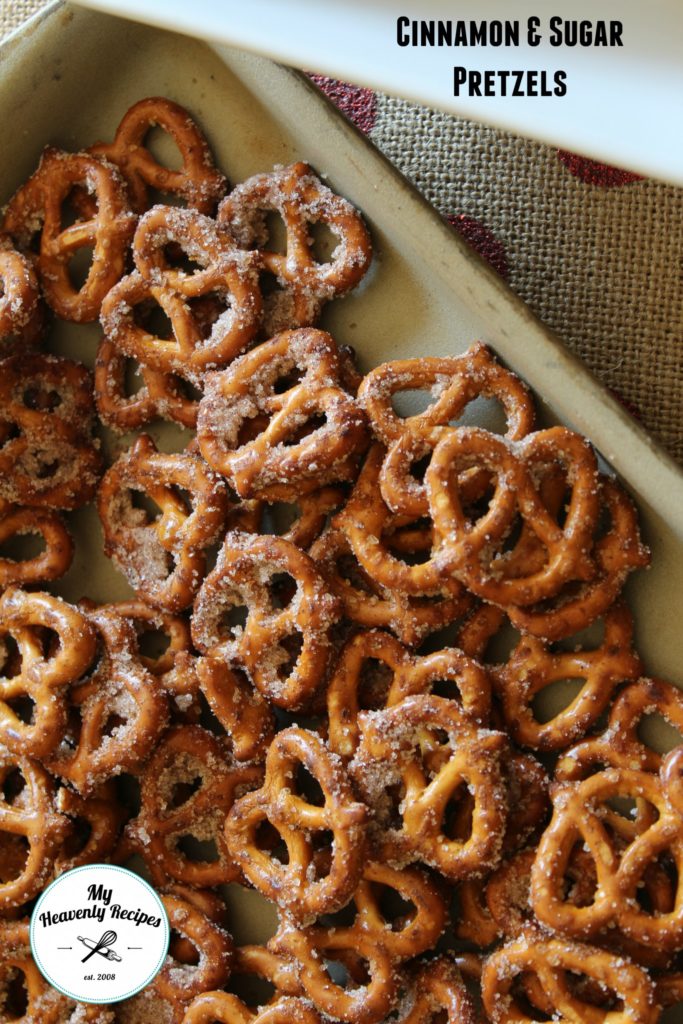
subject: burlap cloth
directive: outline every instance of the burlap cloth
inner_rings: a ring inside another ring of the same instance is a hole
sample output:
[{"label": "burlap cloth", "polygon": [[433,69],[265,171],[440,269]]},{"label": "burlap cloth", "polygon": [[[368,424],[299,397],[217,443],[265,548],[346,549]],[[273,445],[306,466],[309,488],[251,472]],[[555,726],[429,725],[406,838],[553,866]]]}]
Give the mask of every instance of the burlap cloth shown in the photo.
[{"label": "burlap cloth", "polygon": [[[323,87],[442,213],[489,259],[510,285],[550,327],[554,329],[674,457],[683,463],[683,189],[629,175],[518,137],[381,94],[322,80]],[[4,36],[42,6],[41,0],[0,0],[0,35]]]}]

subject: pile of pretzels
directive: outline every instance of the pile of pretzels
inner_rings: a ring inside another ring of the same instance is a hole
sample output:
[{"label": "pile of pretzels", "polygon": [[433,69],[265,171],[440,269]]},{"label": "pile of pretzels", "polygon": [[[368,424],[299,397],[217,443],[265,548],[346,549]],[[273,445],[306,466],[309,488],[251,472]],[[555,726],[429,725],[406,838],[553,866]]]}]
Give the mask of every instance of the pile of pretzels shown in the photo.
[{"label": "pile of pretzels", "polygon": [[[318,326],[324,305],[358,287],[371,262],[371,239],[359,213],[301,162],[257,175],[230,190],[190,114],[167,99],[150,98],[127,111],[113,140],[73,154],[51,148],[5,208],[0,247],[0,793],[0,1019],[31,1024],[476,1024],[527,1024],[545,1019],[576,1024],[653,1024],[683,993],[683,745],[663,754],[648,742],[644,723],[655,714],[683,732],[683,696],[675,685],[645,676],[623,590],[629,574],[650,564],[634,505],[617,480],[602,471],[589,441],[565,427],[538,428],[528,388],[479,341],[460,356],[393,361],[361,375],[352,351]],[[106,861],[134,867],[159,890],[173,931],[167,961],[141,993],[111,1006],[77,1004],[48,986],[31,958],[27,924],[36,898],[54,878],[73,867]],[[86,596],[74,605],[57,596],[75,549],[70,514],[91,503],[98,509],[105,552],[131,587],[130,599],[98,605]],[[234,943],[225,886],[242,886],[268,903],[277,921],[263,945]],[[93,369],[48,352],[54,318],[103,326]],[[170,134],[182,157],[179,169],[164,167],[146,145],[153,127]],[[161,419],[179,425],[174,452],[143,431]],[[482,401],[497,406],[500,430],[473,425]],[[103,432],[123,434],[113,458],[104,455]],[[38,555],[19,546],[27,533],[42,540]],[[401,406],[419,391],[425,408]]]}]

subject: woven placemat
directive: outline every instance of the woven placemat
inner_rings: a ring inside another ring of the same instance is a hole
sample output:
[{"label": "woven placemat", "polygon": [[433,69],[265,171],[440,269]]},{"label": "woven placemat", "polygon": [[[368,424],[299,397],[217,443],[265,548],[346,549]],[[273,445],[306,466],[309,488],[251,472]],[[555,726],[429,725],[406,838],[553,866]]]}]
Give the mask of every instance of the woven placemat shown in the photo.
[{"label": "woven placemat", "polygon": [[[545,323],[552,327],[672,455],[683,463],[683,190],[649,180],[502,132],[398,99],[315,76],[320,85],[490,262]],[[41,0],[0,0],[0,33],[4,36],[42,6]]]}]

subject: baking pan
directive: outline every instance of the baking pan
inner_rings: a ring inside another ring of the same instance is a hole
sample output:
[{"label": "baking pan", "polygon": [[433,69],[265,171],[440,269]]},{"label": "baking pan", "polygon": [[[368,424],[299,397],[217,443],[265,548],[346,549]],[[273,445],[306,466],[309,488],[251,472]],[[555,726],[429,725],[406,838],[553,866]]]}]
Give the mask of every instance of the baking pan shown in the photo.
[{"label": "baking pan", "polygon": [[[77,7],[54,3],[0,47],[0,117],[5,126],[3,159],[0,168],[0,199],[4,202],[34,169],[46,142],[72,150],[112,136],[123,112],[140,97],[166,95],[187,107],[206,131],[219,165],[233,183],[274,165],[304,158],[362,210],[372,230],[376,254],[373,268],[357,292],[327,308],[322,325],[358,351],[363,370],[387,359],[461,353],[477,337],[489,343],[534,389],[544,422],[560,421],[589,436],[606,462],[619,474],[639,505],[644,534],[653,554],[652,568],[633,577],[627,592],[636,617],[638,646],[649,672],[683,684],[683,634],[677,600],[683,591],[683,474],[583,367],[362,135],[357,132],[302,74],[262,58]],[[86,595],[100,601],[128,596],[128,586],[103,557],[99,521],[90,509],[74,515],[78,556],[59,590],[72,601]],[[60,324],[50,347],[93,364],[99,333],[97,325]],[[265,923],[261,899],[240,888],[234,897],[242,904],[258,900],[258,909],[242,907],[233,923],[238,941],[253,941],[274,925]],[[172,427],[159,429],[164,447],[179,443]]]}]

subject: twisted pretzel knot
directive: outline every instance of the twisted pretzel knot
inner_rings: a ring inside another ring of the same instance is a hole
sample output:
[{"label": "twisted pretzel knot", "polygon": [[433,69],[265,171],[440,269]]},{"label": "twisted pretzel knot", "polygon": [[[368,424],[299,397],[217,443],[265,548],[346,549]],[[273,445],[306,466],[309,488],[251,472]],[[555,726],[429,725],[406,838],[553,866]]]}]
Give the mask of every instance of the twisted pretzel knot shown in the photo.
[{"label": "twisted pretzel knot", "polygon": [[[136,270],[113,286],[102,305],[101,322],[107,338],[123,353],[156,370],[198,382],[204,373],[230,362],[254,337],[261,319],[261,299],[253,256],[237,249],[218,232],[214,221],[193,210],[155,206],[139,220],[132,244]],[[172,337],[164,338],[152,333],[136,322],[135,309],[150,301],[159,305],[172,324]],[[206,317],[192,309],[192,302],[215,296],[224,307],[206,338]],[[168,247],[175,244],[199,268],[188,271],[169,263]]]},{"label": "twisted pretzel knot", "polygon": [[606,612],[618,597],[630,572],[650,564],[650,550],[641,542],[636,507],[615,480],[601,476],[599,492],[602,507],[610,521],[609,529],[595,539],[589,555],[596,568],[595,578],[583,582],[569,581],[553,600],[526,607],[509,606],[506,610],[512,624],[521,631],[554,641],[577,634]]},{"label": "twisted pretzel knot", "polygon": [[89,372],[82,365],[63,358],[37,353],[26,353],[3,360],[0,385],[0,496],[13,502],[67,509],[77,508],[92,499],[101,470],[101,458],[92,437],[93,414],[92,383]]},{"label": "twisted pretzel knot", "polygon": [[[15,241],[20,250],[29,252],[38,224],[40,233],[39,249],[35,264],[46,300],[58,316],[66,320],[86,323],[97,319],[103,299],[124,273],[127,250],[135,228],[135,218],[128,207],[124,184],[116,169],[111,165],[85,153],[71,154],[49,147],[44,151],[37,171],[13,197],[7,207],[3,228]],[[85,191],[90,202],[86,216],[63,228],[62,208],[73,192],[79,188]],[[73,286],[69,273],[69,262],[80,249],[93,249],[93,256],[87,279],[80,289]]]},{"label": "twisted pretzel knot", "polygon": [[[284,331],[236,360],[228,369],[209,378],[199,410],[197,436],[202,453],[211,466],[226,476],[241,497],[296,501],[300,496],[331,482],[339,482],[355,476],[357,458],[367,442],[365,416],[340,383],[342,368],[336,343],[327,332],[304,328],[294,331]],[[264,416],[264,425],[254,437],[243,441],[243,430],[250,420],[257,422]],[[324,424],[317,426],[317,418],[324,418]]]},{"label": "twisted pretzel knot", "polygon": [[437,1021],[443,1021],[443,1024],[478,1024],[479,1016],[476,1008],[455,962],[445,957],[440,957],[427,963],[417,965],[410,977],[412,992],[408,1007],[397,1019],[400,1024],[433,1024]]},{"label": "twisted pretzel knot", "polygon": [[[3,670],[5,674],[0,678],[0,741],[12,752],[41,758],[51,753],[62,738],[67,720],[65,687],[78,681],[90,664],[96,652],[95,633],[86,618],[76,609],[60,599],[44,593],[28,593],[11,587],[0,597],[0,636],[2,640]],[[14,664],[6,639],[11,637],[17,649],[18,663]],[[31,701],[31,716],[27,722],[22,715],[22,704]],[[47,645],[55,637],[58,647],[54,650]]]},{"label": "twisted pretzel knot", "polygon": [[[545,641],[532,637],[524,637],[513,651],[507,662],[495,675],[497,692],[501,699],[504,718],[511,735],[518,744],[538,750],[565,749],[571,741],[579,738],[596,722],[608,705],[615,689],[620,683],[638,678],[643,664],[632,648],[633,618],[624,603],[613,605],[605,615],[603,640],[595,649],[552,652]],[[541,722],[534,716],[533,703],[535,696],[553,683],[564,679],[581,680],[583,685],[571,702],[551,717]]]},{"label": "twisted pretzel knot", "polygon": [[[482,972],[482,995],[485,1010],[493,1024],[529,1024],[538,1017],[529,1015],[514,996],[515,980],[531,973],[538,981],[532,992],[541,994],[544,1011],[550,1007],[553,1019],[566,1024],[655,1024],[660,1014],[654,999],[654,989],[646,971],[625,959],[595,948],[559,938],[547,938],[540,933],[529,931],[494,952],[485,963]],[[581,999],[572,988],[572,975],[583,975],[596,981],[602,991],[611,991],[621,1003],[621,1009],[603,1009]],[[528,999],[529,988],[526,984],[525,991]]]},{"label": "twisted pretzel knot", "polygon": [[198,951],[199,957],[197,966],[185,965],[183,970],[179,971],[173,959],[165,964],[152,983],[152,988],[164,999],[175,1005],[188,1003],[203,992],[223,986],[230,975],[233,948],[231,938],[225,930],[215,923],[192,902],[173,894],[164,894],[161,898],[171,926]]},{"label": "twisted pretzel knot", "polygon": [[606,727],[602,733],[578,743],[564,754],[556,765],[555,776],[559,781],[580,780],[605,766],[620,768],[633,768],[651,772],[659,772],[663,762],[663,756],[641,739],[638,730],[643,718],[651,714],[659,714],[677,730],[683,733],[683,695],[678,687],[661,679],[643,678],[623,688],[617,696],[610,711]]},{"label": "twisted pretzel knot", "polygon": [[[138,816],[127,825],[124,836],[124,852],[137,852],[146,863],[157,886],[167,884],[169,879],[196,887],[206,887],[231,882],[239,877],[239,870],[229,852],[223,836],[223,821],[238,795],[261,782],[262,770],[258,765],[234,766],[226,757],[225,748],[215,736],[199,726],[187,725],[172,728],[157,747],[141,777],[141,806]],[[191,856],[184,850],[188,837],[215,844],[215,853],[207,858],[201,847]]]},{"label": "twisted pretzel knot", "polygon": [[[364,864],[366,807],[355,800],[349,781],[338,758],[329,751],[318,735],[296,727],[290,727],[276,735],[266,754],[266,774],[262,788],[244,796],[235,803],[226,821],[225,832],[230,852],[250,882],[298,921],[339,909],[348,901],[356,888]],[[287,848],[288,858],[285,864],[259,847],[259,829],[265,821],[273,825]],[[321,789],[323,803],[317,806],[300,794],[295,774],[302,765]],[[316,843],[323,843],[323,853],[329,846],[328,833],[332,834],[330,861],[322,865],[322,876],[316,877]]]},{"label": "twisted pretzel knot", "polygon": [[223,992],[205,992],[193,1001],[182,1020],[182,1024],[321,1024],[321,1018],[306,1001],[296,998],[284,997],[269,1005],[252,1013],[236,996]]},{"label": "twisted pretzel knot", "polygon": [[[419,859],[437,868],[452,881],[479,875],[499,862],[507,809],[500,761],[506,746],[503,734],[479,728],[454,701],[434,696],[415,696],[385,710],[360,714],[361,741],[349,770],[368,806],[377,807],[375,825],[378,848],[393,860]],[[451,838],[446,813],[448,805],[466,790],[474,798],[466,836]],[[394,799],[387,799],[398,788],[400,804]]]},{"label": "twisted pretzel knot", "polygon": [[369,573],[360,564],[344,532],[337,526],[327,528],[310,549],[310,554],[333,594],[342,602],[345,617],[366,628],[387,628],[392,630],[405,645],[414,646],[420,643],[426,636],[456,620],[470,608],[473,599],[462,588],[459,594],[421,596],[406,594],[379,586]]},{"label": "twisted pretzel knot", "polygon": [[[13,1024],[31,1024],[38,1021],[42,1024],[63,1024],[67,1012],[75,1005],[49,986],[33,960],[30,948],[28,920],[15,921],[0,921],[0,1005],[4,1009],[6,996],[10,994],[12,983],[20,980],[25,996],[25,1006],[20,1012],[21,1016],[17,1017],[12,1013]],[[109,1024],[113,1018],[88,1016],[81,1019],[98,1024]]]},{"label": "twisted pretzel knot", "polygon": [[174,421],[189,429],[195,429],[198,411],[198,400],[192,396],[189,383],[176,375],[163,373],[141,364],[137,367],[143,382],[142,388],[128,395],[126,376],[129,361],[108,338],[103,337],[98,348],[94,373],[95,399],[100,419],[115,430],[124,432],[139,429],[158,418]]},{"label": "twisted pretzel knot", "polygon": [[89,607],[83,601],[81,609],[98,638],[100,658],[91,668],[90,674],[70,690],[71,713],[62,742],[47,762],[50,771],[68,781],[84,796],[90,796],[101,783],[122,772],[137,770],[146,759],[164,730],[168,715],[167,699],[154,675],[144,668],[140,660],[136,634],[132,625],[107,606],[99,608]]},{"label": "twisted pretzel knot", "polygon": [[208,655],[198,660],[197,670],[201,691],[205,696],[211,710],[225,730],[230,740],[234,757],[240,761],[261,760],[275,732],[275,718],[267,700],[253,687],[243,671],[226,663],[223,657]]},{"label": "twisted pretzel knot", "polygon": [[[321,1013],[349,1024],[379,1024],[391,1010],[396,1002],[398,982],[394,961],[374,934],[368,934],[357,928],[325,928],[315,927],[296,929],[289,926],[280,930],[270,943],[272,948],[294,958],[300,968],[299,978],[306,994]],[[347,986],[332,980],[326,966],[326,961],[338,961],[345,967],[350,979]]]},{"label": "twisted pretzel knot", "polygon": [[456,648],[447,648],[423,657],[411,655],[394,637],[379,631],[364,631],[356,634],[343,648],[338,658],[337,667],[327,687],[327,700],[330,748],[342,756],[351,758],[357,747],[360,735],[358,716],[360,709],[360,692],[368,672],[368,661],[385,666],[391,676],[376,694],[370,694],[373,710],[393,706],[409,696],[431,693],[434,684],[449,682],[456,688],[460,702],[467,715],[481,724],[487,724],[490,711],[491,687],[488,675],[483,668]]},{"label": "twisted pretzel knot", "polygon": [[326,525],[329,515],[344,503],[345,495],[341,487],[327,486],[298,497],[295,503],[268,502],[257,499],[245,500],[231,510],[228,518],[229,528],[254,533],[276,533],[303,550],[307,550],[318,539]]},{"label": "twisted pretzel knot", "polygon": [[[60,787],[56,796],[56,806],[60,813],[71,819],[72,829],[55,862],[55,877],[84,864],[101,863],[113,852],[125,817],[124,809],[117,799],[115,788],[109,781],[102,786],[90,797],[86,799],[67,787]],[[82,826],[85,826],[85,836],[81,833]]]},{"label": "twisted pretzel knot", "polygon": [[[323,303],[349,291],[362,279],[371,261],[371,241],[361,216],[347,200],[335,194],[318,179],[307,164],[299,162],[290,166],[254,176],[236,187],[222,202],[218,212],[218,221],[241,248],[256,249],[264,269],[276,276],[280,289],[267,300],[265,325],[268,336],[286,327],[305,327],[317,322]],[[337,237],[338,243],[328,262],[321,262],[316,258],[311,227],[322,223]],[[282,254],[269,246],[268,214],[278,211],[286,229],[286,247]]]},{"label": "twisted pretzel knot", "polygon": [[[172,612],[181,610],[191,604],[206,571],[206,550],[219,536],[227,511],[227,494],[223,482],[208,468],[200,457],[189,453],[169,454],[158,452],[149,435],[140,435],[134,444],[105,474],[98,495],[98,508],[105,536],[105,550],[141,597]],[[151,522],[146,511],[133,507],[132,491],[140,491],[150,497],[161,510],[159,516]]]},{"label": "twisted pretzel knot", "polygon": [[57,579],[67,571],[73,556],[73,542],[69,532],[60,516],[54,511],[17,506],[0,498],[0,544],[5,545],[17,538],[27,535],[40,537],[44,543],[44,551],[29,557],[23,557],[19,554],[15,557],[6,556],[0,557],[0,591],[12,585],[29,586]]},{"label": "twisted pretzel knot", "polygon": [[139,659],[143,666],[158,678],[160,685],[174,700],[173,713],[183,717],[191,717],[199,713],[196,704],[199,682],[197,671],[197,658],[192,649],[190,626],[186,619],[152,607],[139,600],[117,602],[107,606],[114,613],[130,621],[135,629],[140,645],[146,636],[151,637],[153,647],[156,633],[168,644],[163,651],[144,653],[140,650]]},{"label": "twisted pretzel knot", "polygon": [[[424,477],[442,561],[476,596],[503,607],[530,604],[556,595],[566,580],[590,578],[596,572],[588,557],[599,511],[597,461],[586,439],[564,428],[556,427],[529,435],[521,441],[511,442],[475,427],[447,431],[437,445]],[[518,514],[546,552],[542,566],[525,574],[516,567],[510,575],[502,546]],[[467,518],[458,494],[460,472],[481,465],[495,478],[495,490],[485,513],[473,523]],[[563,525],[559,524],[544,503],[534,481],[534,472],[557,462],[562,463],[571,492]]]},{"label": "twisted pretzel knot", "polygon": [[[202,586],[194,606],[192,633],[195,644],[200,651],[244,667],[254,685],[276,706],[296,709],[304,705],[314,694],[324,676],[331,651],[329,630],[339,617],[339,603],[327,590],[311,559],[292,544],[280,538],[229,532],[220,553],[216,566]],[[247,616],[244,628],[237,626],[226,636],[223,621],[230,609],[246,604]],[[287,574],[291,590],[282,597],[273,591],[272,583],[278,574]]]},{"label": "twisted pretzel knot", "polygon": [[[126,181],[133,208],[138,213],[143,213],[149,207],[149,188],[168,194],[180,196],[192,207],[204,214],[210,214],[226,189],[227,183],[222,173],[215,167],[208,144],[201,130],[183,107],[163,97],[150,97],[139,101],[126,112],[119,125],[112,143],[98,143],[89,148],[88,152],[117,166]],[[176,171],[161,165],[145,145],[145,138],[153,127],[160,127],[173,139],[182,157],[182,167]]]},{"label": "twisted pretzel knot", "polygon": [[14,843],[25,842],[28,849],[17,865],[17,871],[7,878],[3,870],[0,883],[0,911],[6,911],[21,906],[41,891],[53,874],[56,856],[69,830],[69,820],[58,812],[55,805],[55,789],[53,780],[39,764],[27,757],[0,748],[0,835],[7,836],[8,850],[12,850]]},{"label": "twisted pretzel knot", "polygon": [[37,278],[29,260],[13,248],[9,242],[5,244],[0,236],[0,342],[4,355],[17,350],[20,344],[22,349],[36,345],[40,340],[44,330],[45,316],[44,310],[40,297],[40,290]]},{"label": "twisted pretzel knot", "polygon": [[[673,906],[651,914],[637,902],[637,891],[646,870],[664,854],[671,856],[677,866],[683,863],[683,839],[681,823],[680,747],[664,761],[660,776],[630,769],[607,769],[578,784],[557,783],[553,794],[554,810],[553,819],[541,838],[532,872],[531,899],[534,910],[540,921],[570,936],[593,937],[606,927],[618,927],[628,939],[670,950],[678,948],[683,938],[683,903],[678,880]],[[588,906],[574,906],[564,898],[563,879],[575,842],[584,842],[594,863],[597,885],[593,900]],[[631,797],[646,804],[636,825],[627,820],[616,835],[601,818],[600,807],[617,797]]]}]

